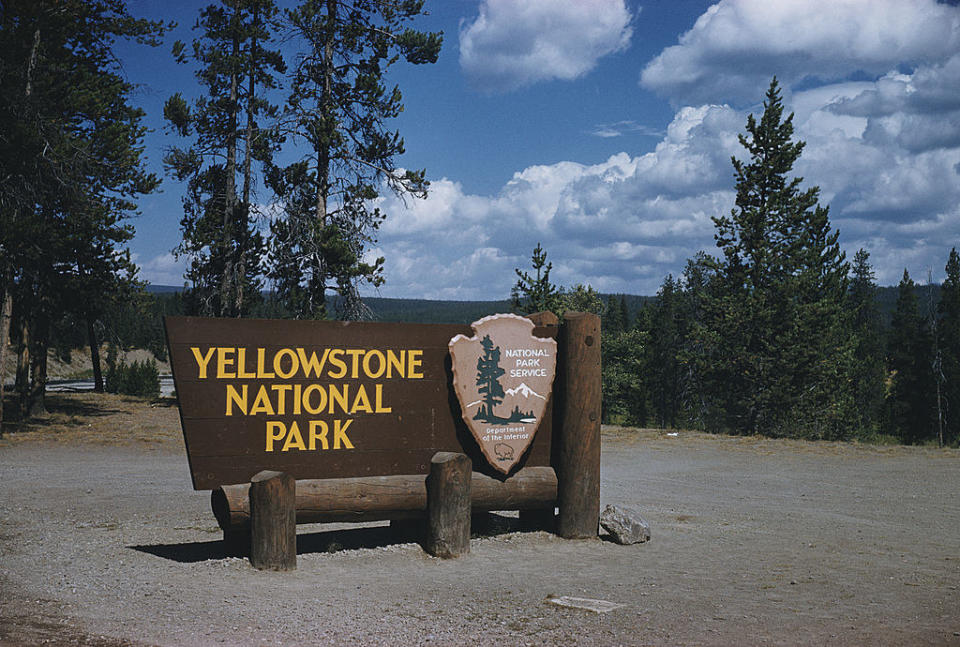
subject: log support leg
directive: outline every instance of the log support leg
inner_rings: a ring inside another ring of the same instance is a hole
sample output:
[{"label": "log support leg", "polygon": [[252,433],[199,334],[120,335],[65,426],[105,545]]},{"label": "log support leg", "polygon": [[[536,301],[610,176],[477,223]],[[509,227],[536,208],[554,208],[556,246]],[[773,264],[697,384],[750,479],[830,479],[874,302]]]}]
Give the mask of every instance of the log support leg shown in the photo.
[{"label": "log support leg", "polygon": [[560,332],[562,353],[558,360],[558,376],[560,384],[560,409],[559,458],[557,466],[559,515],[557,521],[557,534],[565,538],[597,538],[599,526],[601,378],[600,318],[595,314],[568,312]]},{"label": "log support leg", "polygon": [[262,471],[252,478],[249,492],[250,514],[250,562],[256,569],[284,571],[296,569],[296,538],[295,481],[293,477],[284,473],[272,471]]},{"label": "log support leg", "polygon": [[464,453],[438,452],[431,460],[430,472],[427,482],[427,535],[425,547],[426,551],[435,557],[448,558],[458,557],[469,553],[470,547],[472,462]]}]

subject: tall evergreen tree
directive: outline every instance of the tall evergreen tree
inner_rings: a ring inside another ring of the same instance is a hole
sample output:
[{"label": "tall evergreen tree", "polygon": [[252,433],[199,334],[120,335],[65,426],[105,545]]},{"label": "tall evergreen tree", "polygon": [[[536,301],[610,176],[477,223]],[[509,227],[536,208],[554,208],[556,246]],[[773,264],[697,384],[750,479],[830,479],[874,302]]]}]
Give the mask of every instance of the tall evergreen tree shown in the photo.
[{"label": "tall evergreen tree", "polygon": [[531,274],[516,268],[515,272],[518,277],[518,281],[512,289],[511,300],[514,311],[523,314],[550,311],[555,313],[559,318],[563,313],[562,293],[550,280],[550,273],[552,269],[552,263],[547,262],[547,254],[539,242],[532,253],[532,266],[535,274]]},{"label": "tall evergreen tree", "polygon": [[25,413],[42,413],[51,325],[70,307],[82,308],[87,316],[96,316],[100,301],[80,302],[76,295],[108,293],[122,283],[117,275],[130,268],[121,255],[122,246],[132,235],[132,228],[124,220],[136,209],[135,196],[154,190],[158,180],[143,168],[143,112],[130,104],[134,86],[126,80],[112,47],[121,38],[155,46],[164,26],[132,17],[123,2],[112,0],[13,1],[0,4],[0,184],[0,278],[5,304],[0,313],[13,312],[21,349],[18,376]]},{"label": "tall evergreen tree", "polygon": [[828,208],[818,205],[819,187],[801,190],[802,177],[788,177],[805,144],[793,139],[792,114],[785,118],[778,82],[774,78],[768,89],[761,119],[748,116],[746,134],[738,137],[748,156],[745,161],[733,158],[737,187],[736,205],[728,216],[715,217],[716,240],[723,256],[712,263],[717,279],[710,282],[704,303],[706,325],[697,337],[711,350],[699,363],[711,410],[723,427],[740,432],[834,438],[849,424],[850,406],[844,375],[846,327],[844,312],[847,266],[829,222]]},{"label": "tall evergreen tree", "polygon": [[269,274],[286,306],[298,318],[323,318],[326,314],[326,292],[332,288],[339,296],[339,316],[349,319],[361,318],[364,313],[358,290],[361,283],[382,284],[383,258],[369,259],[365,253],[385,215],[375,205],[383,189],[401,196],[424,197],[428,187],[424,171],[398,169],[395,159],[405,151],[400,133],[388,131],[385,123],[403,111],[400,87],[387,88],[384,77],[389,67],[401,58],[412,64],[435,63],[442,45],[442,34],[417,31],[404,26],[423,12],[423,0],[304,0],[287,14],[298,50],[284,121],[285,131],[307,149],[299,162],[271,171],[269,181],[284,206],[284,215],[273,222]]},{"label": "tall evergreen tree", "polygon": [[960,443],[960,254],[953,247],[946,264],[946,277],[941,287],[938,311],[940,319],[937,330],[941,355],[941,369],[943,377],[943,394],[944,442],[953,445]]},{"label": "tall evergreen tree", "polygon": [[683,339],[681,303],[681,287],[674,279],[672,275],[667,275],[657,295],[657,299],[652,312],[652,325],[649,338],[649,353],[648,382],[656,422],[661,428],[676,427],[681,405],[681,374],[679,360]]},{"label": "tall evergreen tree", "polygon": [[892,319],[887,351],[888,365],[891,375],[891,386],[886,401],[890,431],[907,444],[916,444],[933,436],[934,385],[932,372],[930,368],[930,338],[929,329],[920,312],[914,283],[906,269],[898,286],[898,298]]},{"label": "tall evergreen tree", "polygon": [[[191,57],[199,66],[196,75],[207,93],[190,104],[177,92],[165,105],[164,115],[179,135],[192,140],[187,147],[171,147],[164,159],[168,168],[179,180],[188,180],[181,226],[183,237],[175,252],[191,259],[186,275],[192,284],[187,296],[197,314],[241,317],[259,300],[264,242],[258,228],[252,201],[255,188],[253,162],[268,164],[279,141],[276,131],[262,122],[276,118],[277,109],[264,97],[277,86],[276,76],[286,69],[279,52],[269,48],[277,28],[277,9],[273,0],[223,0],[202,9],[196,26],[202,33],[193,43]],[[186,59],[184,43],[177,41],[173,53],[183,63]]]},{"label": "tall evergreen tree", "polygon": [[848,307],[852,328],[852,338],[854,349],[850,376],[854,402],[858,418],[858,427],[862,432],[873,433],[878,432],[883,408],[885,386],[884,333],[877,301],[877,287],[867,251],[860,249],[855,255],[849,289]]}]

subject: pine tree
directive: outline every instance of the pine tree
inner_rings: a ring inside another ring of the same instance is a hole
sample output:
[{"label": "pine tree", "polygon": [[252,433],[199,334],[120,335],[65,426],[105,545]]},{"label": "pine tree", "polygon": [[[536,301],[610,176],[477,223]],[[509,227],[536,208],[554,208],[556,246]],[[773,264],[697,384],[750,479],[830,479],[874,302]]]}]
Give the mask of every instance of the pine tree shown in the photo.
[{"label": "pine tree", "polygon": [[[177,133],[192,140],[188,147],[171,147],[164,160],[168,168],[179,180],[189,180],[181,225],[183,237],[175,252],[190,259],[186,277],[193,283],[188,296],[196,314],[242,317],[259,299],[264,242],[255,221],[257,216],[252,205],[254,186],[253,162],[268,164],[278,143],[277,133],[260,122],[276,118],[276,108],[263,97],[276,86],[276,75],[286,70],[279,52],[267,48],[276,30],[277,9],[273,0],[222,0],[201,10],[197,26],[203,32],[193,43],[191,57],[200,67],[195,75],[208,93],[190,104],[177,92],[165,105],[164,115]],[[174,46],[174,54],[180,62],[186,62],[185,45],[178,41]]]},{"label": "pine tree", "polygon": [[562,293],[550,280],[550,273],[552,269],[552,263],[546,262],[547,254],[538,243],[532,254],[532,265],[535,275],[515,269],[518,280],[511,292],[511,300],[514,311],[523,314],[551,311],[559,317],[563,315]]},{"label": "pine tree", "polygon": [[960,444],[960,254],[953,247],[946,264],[946,277],[941,287],[938,311],[940,319],[937,329],[941,354],[941,368],[943,376],[944,412],[944,443],[954,445]]},{"label": "pine tree", "polygon": [[878,432],[882,413],[885,386],[884,382],[885,376],[883,329],[877,302],[877,288],[872,267],[869,262],[869,253],[861,248],[855,255],[850,283],[848,307],[852,327],[853,355],[854,359],[850,373],[854,403],[858,418],[858,426],[861,431],[869,434]]},{"label": "pine tree", "polygon": [[711,346],[711,356],[700,364],[712,414],[718,417],[722,427],[740,432],[813,437],[838,437],[850,422],[851,407],[843,373],[847,324],[844,317],[847,266],[829,222],[828,209],[818,204],[819,187],[801,190],[802,177],[787,177],[805,145],[802,141],[793,141],[793,114],[785,117],[777,80],[773,79],[768,89],[761,118],[748,117],[745,135],[738,136],[748,155],[746,162],[733,157],[737,187],[736,205],[728,216],[715,217],[716,241],[724,256],[711,263],[717,279],[710,282],[705,301],[705,328],[697,338]]},{"label": "pine tree", "polygon": [[498,418],[494,412],[494,407],[501,403],[505,393],[498,379],[505,374],[505,370],[499,365],[501,351],[499,347],[495,347],[488,334],[481,342],[483,353],[478,359],[476,384],[483,399],[483,403],[477,413],[475,418],[489,422],[495,422]]},{"label": "pine tree", "polygon": [[387,69],[401,58],[412,64],[436,63],[442,42],[442,34],[420,32],[404,26],[423,12],[423,0],[305,0],[287,14],[298,51],[284,118],[284,132],[307,151],[300,160],[284,168],[273,168],[268,180],[284,207],[284,215],[272,223],[269,274],[281,299],[296,318],[321,318],[326,316],[326,292],[331,288],[338,294],[338,315],[349,320],[364,317],[358,286],[383,284],[383,259],[366,255],[384,215],[375,204],[383,188],[402,197],[425,198],[428,185],[424,171],[398,169],[395,159],[405,151],[400,133],[387,130],[385,124],[403,111],[400,87],[387,88],[385,81]]},{"label": "pine tree", "polygon": [[681,288],[671,275],[667,275],[657,295],[657,299],[653,308],[649,344],[649,355],[648,380],[656,423],[662,428],[676,427],[679,414],[681,389],[679,357],[683,341],[681,314]]},{"label": "pine tree", "polygon": [[132,228],[124,220],[136,209],[135,196],[153,191],[159,182],[143,168],[143,112],[130,104],[134,86],[126,80],[112,46],[120,38],[156,46],[164,25],[134,18],[122,3],[109,0],[15,1],[0,4],[0,173],[4,185],[0,197],[0,289],[5,302],[0,312],[13,314],[20,346],[18,381],[25,415],[44,411],[47,348],[51,340],[51,329],[69,307],[96,318],[104,301],[99,299],[80,300],[81,295],[106,295],[124,283],[122,275],[131,265],[123,259],[122,246],[132,235]]},{"label": "pine tree", "polygon": [[934,403],[933,398],[934,385],[930,368],[930,339],[929,330],[920,312],[914,283],[906,269],[898,286],[898,298],[892,319],[887,351],[887,361],[891,376],[891,384],[886,403],[890,431],[906,444],[916,444],[932,436]]}]

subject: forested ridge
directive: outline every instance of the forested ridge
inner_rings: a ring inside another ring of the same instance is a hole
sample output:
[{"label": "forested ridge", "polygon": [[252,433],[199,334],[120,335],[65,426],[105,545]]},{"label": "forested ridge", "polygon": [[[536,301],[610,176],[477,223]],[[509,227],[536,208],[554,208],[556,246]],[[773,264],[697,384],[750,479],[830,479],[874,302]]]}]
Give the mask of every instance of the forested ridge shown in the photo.
[{"label": "forested ridge", "polygon": [[383,194],[413,200],[427,196],[427,171],[402,168],[403,138],[388,125],[404,109],[401,88],[386,84],[391,65],[436,63],[444,36],[410,27],[423,12],[423,1],[302,0],[282,12],[273,0],[222,0],[199,8],[192,43],[175,42],[170,62],[190,66],[200,85],[200,96],[170,95],[163,109],[170,145],[162,152],[165,172],[186,185],[176,255],[188,262],[183,289],[149,292],[127,250],[138,198],[156,191],[161,179],[146,171],[143,116],[113,48],[120,39],[155,48],[171,25],[137,19],[122,0],[13,0],[0,5],[0,368],[8,351],[16,355],[14,375],[0,375],[0,425],[5,384],[13,380],[20,419],[44,415],[49,350],[67,360],[78,347],[90,351],[97,390],[105,388],[101,365],[117,383],[116,348],[145,348],[164,359],[163,315],[468,323],[493,312],[588,311],[603,317],[604,421],[615,423],[812,439],[891,439],[908,444],[960,442],[960,255],[929,261],[946,267],[944,284],[919,286],[906,270],[898,287],[878,288],[867,249],[847,259],[818,189],[791,173],[804,148],[784,107],[776,78],[768,87],[761,116],[750,115],[739,140],[743,153],[731,159],[736,197],[731,212],[713,214],[716,250],[692,256],[678,276],[666,276],[656,296],[602,295],[589,285],[555,286],[547,249],[535,247],[529,269],[516,268],[516,283],[502,301],[471,302],[362,298],[384,284],[384,259],[374,255]]}]

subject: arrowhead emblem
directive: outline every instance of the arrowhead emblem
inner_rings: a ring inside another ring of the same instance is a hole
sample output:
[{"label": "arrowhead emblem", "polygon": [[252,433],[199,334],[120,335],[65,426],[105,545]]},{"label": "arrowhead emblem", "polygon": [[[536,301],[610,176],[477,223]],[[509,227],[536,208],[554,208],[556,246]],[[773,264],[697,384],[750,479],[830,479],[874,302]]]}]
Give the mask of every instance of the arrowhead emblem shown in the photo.
[{"label": "arrowhead emblem", "polygon": [[533,337],[534,323],[528,319],[512,314],[499,314],[483,318],[473,323],[474,337],[458,335],[449,341],[453,370],[454,388],[461,407],[463,418],[490,465],[505,475],[520,461],[530,445],[546,410],[555,375],[556,361],[556,343],[554,339]]}]

